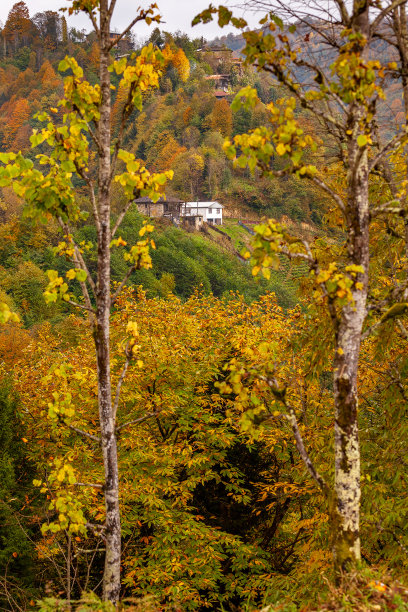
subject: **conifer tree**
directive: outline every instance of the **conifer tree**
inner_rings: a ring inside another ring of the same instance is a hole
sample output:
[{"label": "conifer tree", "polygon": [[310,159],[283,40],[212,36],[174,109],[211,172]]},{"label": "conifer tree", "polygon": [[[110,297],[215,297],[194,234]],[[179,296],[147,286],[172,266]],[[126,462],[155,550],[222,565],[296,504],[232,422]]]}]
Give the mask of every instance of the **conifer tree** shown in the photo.
[{"label": "conifer tree", "polygon": [[32,26],[30,19],[28,8],[24,1],[22,1],[15,3],[9,13],[3,32],[3,39],[13,44],[15,52],[21,44],[26,44],[29,33]]}]

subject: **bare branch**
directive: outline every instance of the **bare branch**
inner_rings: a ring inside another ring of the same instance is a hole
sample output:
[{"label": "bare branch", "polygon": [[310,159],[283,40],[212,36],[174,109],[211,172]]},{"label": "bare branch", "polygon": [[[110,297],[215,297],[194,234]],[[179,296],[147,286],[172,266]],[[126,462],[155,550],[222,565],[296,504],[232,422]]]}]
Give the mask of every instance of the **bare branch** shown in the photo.
[{"label": "bare branch", "polygon": [[88,529],[95,535],[99,537],[104,541],[105,541],[105,537],[104,533],[105,531],[105,527],[100,525],[95,525],[90,523],[86,523],[85,526]]},{"label": "bare branch", "polygon": [[316,262],[311,253],[306,253],[294,252],[290,251],[287,247],[284,246],[280,248],[279,252],[283,254],[290,259],[302,259],[306,261],[312,266],[314,267],[314,266]]},{"label": "bare branch", "polygon": [[95,195],[93,182],[92,180],[88,178],[86,182],[87,182],[89,190],[90,198],[91,200],[93,213],[95,221],[96,228],[98,233],[100,232],[100,222],[98,210]]},{"label": "bare branch", "polygon": [[138,266],[135,264],[128,269],[128,271],[125,276],[121,283],[113,295],[111,299],[111,305],[112,307],[115,303],[117,299],[127,282],[133,272],[138,269]]},{"label": "bare branch", "polygon": [[108,18],[112,16],[114,9],[116,5],[117,0],[111,0],[111,2],[108,11]]},{"label": "bare branch", "polygon": [[256,68],[274,75],[280,82],[284,84],[299,101],[302,107],[305,108],[324,121],[327,126],[329,124],[335,127],[339,132],[343,131],[343,126],[333,117],[324,112],[317,109],[316,105],[312,103],[306,98],[304,93],[300,89],[298,84],[294,79],[294,81],[282,72],[281,71],[278,75],[275,70],[265,66],[260,67],[256,62],[254,64]]},{"label": "bare branch", "polygon": [[85,261],[79,248],[75,243],[75,252],[79,266],[82,270],[86,272],[87,276],[87,280],[92,290],[94,295],[96,294],[96,286],[90,273]]},{"label": "bare branch", "polygon": [[371,24],[370,29],[370,33],[375,32],[383,19],[396,8],[401,5],[405,4],[406,0],[394,0],[390,5],[386,7],[382,10],[380,12],[378,15]]},{"label": "bare branch", "polygon": [[144,21],[147,16],[149,16],[149,9],[140,12],[139,14],[126,28],[108,47],[108,51],[109,51],[115,46],[116,46],[119,41],[123,39],[136,24],[141,21]]},{"label": "bare branch", "polygon": [[103,485],[91,483],[85,483],[78,482],[74,483],[75,486],[88,487],[100,489],[102,490],[103,489]]},{"label": "bare branch", "polygon": [[285,398],[286,389],[281,390],[276,380],[268,378],[260,375],[259,378],[267,384],[276,398],[283,403],[289,414],[283,415],[290,423],[295,439],[297,449],[310,475],[317,484],[326,497],[329,493],[329,487],[325,480],[319,473],[315,467],[305,447],[304,443],[298,424],[295,412],[293,408],[289,406]]},{"label": "bare branch", "polygon": [[62,417],[59,417],[59,421],[62,423],[71,430],[78,434],[99,444],[101,443],[101,438],[95,435],[89,433],[83,430],[65,422]]},{"label": "bare branch", "polygon": [[399,204],[401,200],[394,199],[381,206],[373,209],[369,212],[371,217],[375,217],[384,214],[395,214],[400,216],[404,216],[408,214],[408,210],[400,206],[393,206],[393,204]]},{"label": "bare branch", "polygon": [[339,10],[343,24],[347,27],[348,26],[350,21],[350,17],[347,10],[346,5],[343,0],[335,0],[335,2]]},{"label": "bare branch", "polygon": [[144,416],[137,419],[132,420],[125,423],[116,428],[117,433],[124,428],[132,425],[141,423],[149,419],[149,418],[156,417],[158,413],[157,412],[155,413],[149,413]]},{"label": "bare branch", "polygon": [[[58,217],[58,222],[63,231],[65,236],[69,236],[72,243],[74,247],[74,255],[73,259],[76,266],[87,274],[87,280],[95,296],[96,291],[96,287],[94,282],[83,258],[79,247],[73,238],[69,225],[62,220],[61,217]],[[92,306],[86,282],[80,281],[80,285],[87,309],[92,312],[94,312]]]},{"label": "bare branch", "polygon": [[316,469],[305,447],[301,433],[299,428],[294,410],[286,405],[290,413],[284,416],[290,423],[295,439],[298,451],[310,475],[317,484],[323,493],[327,496],[329,491],[329,488],[326,482]]},{"label": "bare branch", "polygon": [[126,375],[131,359],[131,351],[129,352],[129,342],[126,348],[126,361],[124,365],[116,388],[116,392],[113,407],[113,421],[116,422],[116,416],[119,403],[121,388],[125,379]]},{"label": "bare branch", "polygon": [[343,201],[340,196],[336,193],[323,181],[317,177],[312,177],[309,179],[313,182],[329,195],[336,203],[337,205],[344,214],[345,211],[345,206]]},{"label": "bare branch", "polygon": [[114,151],[111,162],[111,179],[113,179],[116,169],[119,151],[123,140],[124,132],[127,122],[134,109],[133,98],[135,91],[139,85],[139,81],[134,81],[129,88],[127,99],[123,106],[121,115],[121,119],[119,131],[117,139],[115,144]]},{"label": "bare branch", "polygon": [[[294,59],[293,61],[296,66],[300,67],[304,67],[315,73],[318,78],[322,80],[326,85],[327,94],[334,99],[344,112],[347,112],[347,108],[340,96],[330,89],[328,84],[327,77],[318,65],[314,65],[302,58],[300,59]],[[326,119],[331,123],[341,129],[341,125],[330,115],[323,115],[326,123]],[[303,103],[308,102],[303,97],[303,93],[302,98]],[[314,113],[316,109],[313,105]],[[327,108],[330,109],[329,105]]]},{"label": "bare branch", "polygon": [[72,300],[68,300],[65,302],[75,307],[85,310],[94,314],[96,314],[94,309],[87,306],[83,304],[78,303]]},{"label": "bare branch", "polygon": [[369,165],[369,172],[371,172],[381,161],[386,154],[394,148],[397,143],[401,141],[405,137],[406,139],[407,135],[405,131],[404,133],[395,135],[386,145],[384,145],[374,158]]},{"label": "bare branch", "polygon": [[133,204],[133,200],[130,200],[124,207],[119,215],[113,228],[111,234],[111,236],[113,239],[124,218],[131,205]]}]

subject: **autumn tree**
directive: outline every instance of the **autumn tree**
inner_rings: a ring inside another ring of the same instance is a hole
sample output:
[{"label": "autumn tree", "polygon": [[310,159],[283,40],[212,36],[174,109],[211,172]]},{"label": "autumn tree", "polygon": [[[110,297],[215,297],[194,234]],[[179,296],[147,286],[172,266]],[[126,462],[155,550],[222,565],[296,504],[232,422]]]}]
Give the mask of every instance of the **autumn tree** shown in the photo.
[{"label": "autumn tree", "polygon": [[2,33],[4,40],[13,45],[15,51],[22,45],[27,45],[29,34],[33,24],[31,23],[28,8],[24,1],[19,2],[15,3],[10,11]]},{"label": "autumn tree", "polygon": [[56,49],[62,37],[62,26],[61,19],[58,12],[48,10],[46,11],[35,14],[32,20],[37,29],[41,41],[44,48],[50,51]]},{"label": "autumn tree", "polygon": [[68,29],[67,22],[65,17],[64,15],[61,19],[61,28],[62,44],[64,45],[68,45],[69,39]]},{"label": "autumn tree", "polygon": [[56,44],[61,36],[61,23],[62,19],[57,12],[48,10],[47,11],[41,12],[35,14],[32,20],[39,32],[40,36],[43,40],[50,38],[54,40]]},{"label": "autumn tree", "polygon": [[174,163],[177,157],[186,151],[185,147],[179,145],[179,144],[172,135],[166,135],[166,138],[162,140],[162,146],[158,153],[155,163],[157,171],[162,171],[168,168],[173,168]]},{"label": "autumn tree", "polygon": [[97,42],[95,41],[92,46],[88,57],[90,63],[92,67],[92,68],[96,69],[99,67],[100,55],[99,47]]},{"label": "autumn tree", "polygon": [[[118,443],[120,448],[122,521],[125,545],[122,560],[126,593],[137,597],[152,596],[159,605],[177,605],[186,610],[228,602],[260,599],[270,577],[266,572],[271,563],[248,531],[248,523],[254,515],[248,498],[261,510],[263,504],[250,482],[252,471],[259,464],[279,461],[283,471],[291,470],[288,452],[278,461],[271,444],[259,458],[250,437],[240,433],[237,426],[241,413],[225,414],[232,402],[216,393],[214,385],[231,350],[238,351],[251,341],[253,324],[262,335],[289,325],[271,294],[262,303],[248,305],[237,295],[226,301],[196,292],[186,300],[170,295],[165,299],[147,298],[145,291],[128,289],[119,297],[112,322],[112,377],[116,384],[127,360],[122,348],[131,338],[135,338],[135,360],[131,363],[117,410]],[[14,370],[15,381],[23,406],[31,405],[33,410],[24,414],[24,422],[34,442],[34,452],[41,467],[58,460],[58,473],[63,480],[59,493],[76,496],[66,506],[64,524],[45,506],[43,512],[48,515],[48,529],[39,549],[63,564],[64,538],[69,534],[68,521],[75,521],[74,504],[78,504],[94,527],[85,546],[97,548],[99,527],[103,517],[102,464],[88,459],[95,440],[75,437],[74,426],[97,436],[94,406],[97,378],[90,337],[91,331],[79,316],[75,318],[81,332],[77,342],[61,353],[61,338],[43,325]],[[86,572],[77,569],[84,567],[83,536],[79,534],[80,542],[72,537],[72,591],[79,593],[86,581]],[[68,411],[67,421],[71,428],[64,427],[59,417],[60,410]],[[55,589],[67,589],[66,581],[55,576]],[[277,506],[276,525],[280,524],[286,514]],[[266,304],[276,308],[276,318],[270,317]],[[83,482],[92,482],[94,487],[83,487]],[[73,478],[68,482],[66,464]],[[54,535],[55,523],[62,528]],[[225,511],[215,512],[218,505]],[[36,368],[27,367],[35,361]]]},{"label": "autumn tree", "polygon": [[30,107],[27,99],[17,99],[10,109],[7,124],[5,127],[3,145],[7,150],[13,147],[16,136],[19,130],[29,118],[30,114]]},{"label": "autumn tree", "polygon": [[[314,279],[316,296],[324,306],[331,322],[333,354],[334,435],[335,439],[334,460],[335,481],[334,486],[319,472],[307,451],[292,398],[274,368],[262,376],[274,394],[277,403],[283,405],[299,451],[310,474],[327,499],[330,510],[336,570],[342,572],[360,560],[360,459],[357,381],[361,343],[365,336],[391,318],[402,316],[405,311],[405,282],[400,278],[381,303],[371,297],[370,254],[371,225],[375,218],[384,216],[390,219],[407,215],[404,181],[393,191],[385,186],[392,183],[389,165],[391,153],[405,150],[406,128],[391,137],[381,129],[381,102],[385,97],[385,80],[395,78],[398,63],[379,60],[372,51],[376,38],[386,37],[387,24],[393,19],[400,27],[393,40],[402,58],[406,52],[406,39],[400,16],[406,4],[404,0],[378,5],[370,0],[349,4],[335,0],[324,10],[317,4],[252,1],[250,5],[269,11],[258,30],[242,32],[246,45],[243,51],[247,64],[272,75],[284,86],[289,96],[268,104],[269,124],[235,137],[225,145],[225,150],[236,166],[249,168],[273,179],[293,175],[311,182],[329,195],[340,219],[344,235],[341,252],[333,249],[330,256],[300,238],[296,239],[273,219],[258,226],[252,255],[255,275],[262,270],[267,277],[270,267],[278,264],[276,252],[306,262]],[[299,106],[309,113],[341,161],[341,175],[344,179],[344,191],[339,193],[326,173],[310,163],[321,141],[300,126],[297,115]],[[231,22],[241,30],[248,26],[244,20],[235,18],[226,7],[210,8],[195,19],[208,21],[216,11],[221,26]],[[259,100],[256,89],[246,88],[238,95],[233,107],[255,107]],[[314,54],[309,48],[319,44],[328,48],[326,66],[313,60]],[[383,189],[372,196],[371,183],[378,174],[382,175]],[[372,309],[380,314],[375,324],[370,324]],[[273,167],[275,158],[280,160],[280,168]],[[309,19],[311,8],[317,19]],[[405,63],[400,59],[401,72]],[[299,83],[300,70],[304,76]]]},{"label": "autumn tree", "polygon": [[38,73],[38,78],[41,79],[41,83],[43,88],[46,92],[50,92],[56,89],[61,83],[60,79],[57,75],[48,59],[44,61]]},{"label": "autumn tree", "polygon": [[[103,580],[103,598],[116,604],[120,594],[121,533],[116,416],[121,387],[129,365],[133,358],[132,342],[126,350],[126,362],[116,390],[112,390],[110,347],[110,330],[111,310],[126,282],[135,269],[151,266],[148,235],[152,228],[146,225],[140,233],[140,240],[126,251],[125,259],[129,264],[128,273],[115,290],[111,286],[111,249],[124,244],[117,232],[136,195],[148,195],[154,199],[171,173],[152,175],[130,154],[121,148],[126,122],[134,108],[142,109],[142,92],[158,86],[165,61],[162,53],[150,45],[139,54],[112,63],[111,50],[137,22],[159,21],[155,5],[140,11],[115,42],[110,39],[111,22],[115,1],[101,0],[96,10],[88,2],[74,1],[69,9],[70,13],[85,13],[91,20],[100,49],[99,82],[93,86],[83,79],[83,72],[74,59],[68,57],[60,63],[60,71],[71,71],[64,81],[64,97],[59,104],[65,112],[63,126],[46,113],[38,118],[48,123],[41,131],[35,130],[31,139],[33,148],[46,142],[51,148],[50,154],[39,154],[39,168],[20,154],[2,154],[2,161],[8,164],[1,169],[2,184],[13,182],[14,189],[25,200],[32,215],[44,221],[53,217],[59,222],[64,238],[58,248],[60,254],[72,260],[74,266],[63,279],[54,271],[49,272],[49,283],[46,293],[48,301],[60,299],[76,305],[87,313],[93,332],[98,376],[97,389],[100,435],[95,437],[101,445],[105,480],[103,487],[106,517],[103,531],[106,542],[105,566]],[[84,247],[75,243],[72,227],[81,221],[83,214],[79,208],[72,179],[74,174],[87,188],[97,236],[97,261],[95,277],[89,272]],[[118,136],[113,144],[111,138],[111,71],[122,76],[129,94],[122,112]],[[113,181],[120,182],[126,195],[126,205],[114,220],[111,214],[111,190]],[[83,301],[77,303],[67,284],[74,279],[80,284]],[[78,434],[89,440],[90,434],[80,429]],[[73,529],[82,529],[80,515]]]},{"label": "autumn tree", "polygon": [[216,100],[211,115],[211,127],[214,131],[218,131],[225,137],[230,135],[232,130],[232,113],[230,105],[226,99]]},{"label": "autumn tree", "polygon": [[205,161],[199,150],[193,148],[184,152],[180,152],[174,160],[174,186],[180,191],[193,200],[199,199],[202,184]]},{"label": "autumn tree", "polygon": [[190,63],[187,58],[182,48],[178,48],[173,57],[173,64],[177,72],[180,79],[183,83],[187,81],[189,77],[190,73]]}]

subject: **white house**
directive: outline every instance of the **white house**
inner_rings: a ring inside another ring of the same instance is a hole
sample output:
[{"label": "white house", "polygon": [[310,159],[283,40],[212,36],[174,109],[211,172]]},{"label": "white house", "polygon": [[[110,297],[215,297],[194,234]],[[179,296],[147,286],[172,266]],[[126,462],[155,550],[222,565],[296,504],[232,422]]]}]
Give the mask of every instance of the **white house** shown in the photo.
[{"label": "white house", "polygon": [[222,225],[222,213],[224,206],[217,201],[207,202],[198,202],[185,202],[182,206],[182,215],[186,217],[196,217],[201,216],[204,222],[217,225]]}]

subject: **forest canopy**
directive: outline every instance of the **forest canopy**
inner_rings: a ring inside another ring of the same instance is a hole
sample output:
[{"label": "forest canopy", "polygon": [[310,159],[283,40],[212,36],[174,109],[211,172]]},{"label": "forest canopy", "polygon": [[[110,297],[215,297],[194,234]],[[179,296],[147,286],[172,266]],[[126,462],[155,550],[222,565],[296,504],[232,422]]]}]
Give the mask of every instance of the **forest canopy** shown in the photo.
[{"label": "forest canopy", "polygon": [[[216,21],[237,31],[212,41],[165,31],[157,4],[136,9],[124,31],[112,32],[115,0],[73,0],[62,13],[49,10],[31,16],[24,1],[14,4],[1,31],[0,93],[0,607],[5,610],[216,610],[264,612],[302,610],[408,610],[407,497],[408,181],[408,45],[406,1],[333,3],[326,9],[314,3],[248,0],[245,8],[262,12],[256,29],[226,6],[203,6],[193,23]],[[223,225],[194,227],[185,220],[143,215],[136,204],[141,198],[151,202],[223,202]],[[142,22],[152,27],[149,39],[141,46],[132,35],[132,27]],[[90,32],[69,28],[69,16],[81,13],[89,18]]]}]

